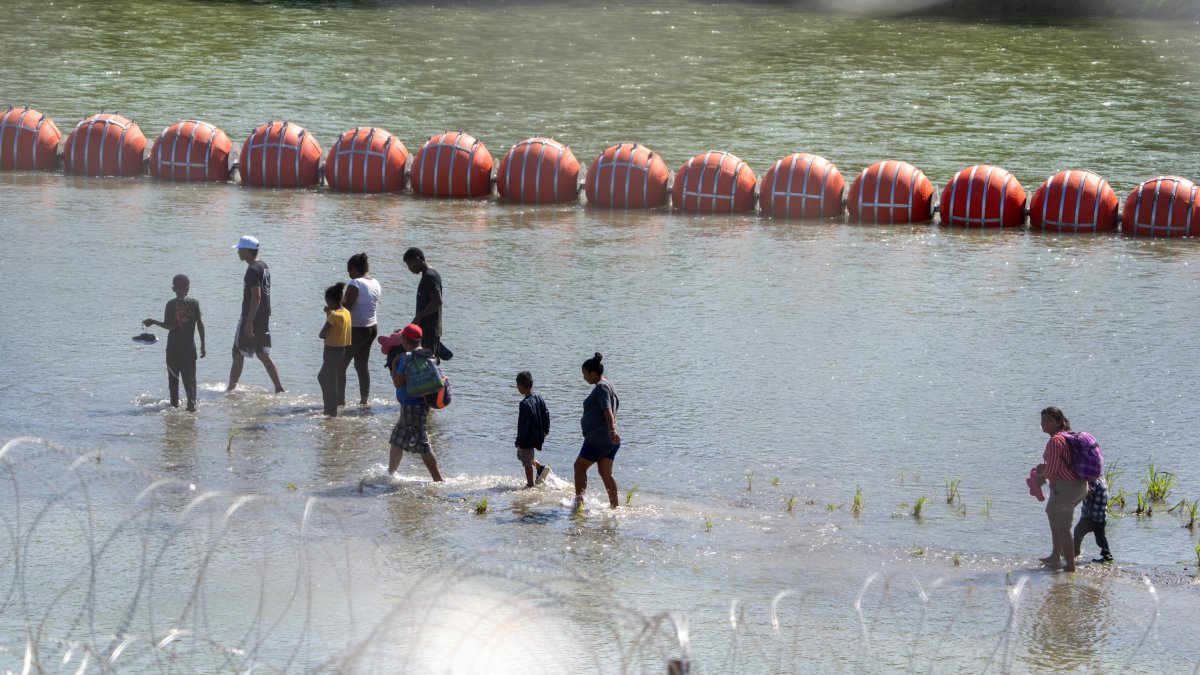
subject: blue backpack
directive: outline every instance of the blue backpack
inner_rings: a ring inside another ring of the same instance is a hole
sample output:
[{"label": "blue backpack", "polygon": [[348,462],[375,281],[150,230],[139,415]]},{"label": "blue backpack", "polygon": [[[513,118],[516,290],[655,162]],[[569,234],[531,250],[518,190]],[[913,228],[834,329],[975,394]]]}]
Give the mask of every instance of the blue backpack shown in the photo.
[{"label": "blue backpack", "polygon": [[444,375],[433,358],[432,352],[426,349],[418,349],[408,354],[404,367],[407,395],[413,398],[420,398],[433,409],[441,409],[447,407],[452,400],[452,396],[449,379]]},{"label": "blue backpack", "polygon": [[1086,432],[1065,432],[1065,436],[1070,449],[1072,469],[1080,479],[1091,481],[1098,480],[1103,474],[1103,457],[1101,449],[1096,440],[1092,435]]}]

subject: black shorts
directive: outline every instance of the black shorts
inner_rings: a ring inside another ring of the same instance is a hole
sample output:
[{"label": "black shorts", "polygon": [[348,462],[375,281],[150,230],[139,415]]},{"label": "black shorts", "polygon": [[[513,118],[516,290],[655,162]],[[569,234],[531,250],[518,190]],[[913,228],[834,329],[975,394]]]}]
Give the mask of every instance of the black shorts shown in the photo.
[{"label": "black shorts", "polygon": [[592,462],[597,462],[603,459],[608,459],[613,460],[620,448],[620,443],[604,445],[599,446],[590,444],[585,441],[580,450],[579,457]]}]

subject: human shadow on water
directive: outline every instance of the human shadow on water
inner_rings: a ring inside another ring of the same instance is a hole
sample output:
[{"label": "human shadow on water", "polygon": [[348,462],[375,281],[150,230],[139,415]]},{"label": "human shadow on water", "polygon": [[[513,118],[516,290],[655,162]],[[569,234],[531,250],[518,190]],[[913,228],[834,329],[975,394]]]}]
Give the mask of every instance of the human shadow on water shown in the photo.
[{"label": "human shadow on water", "polygon": [[1100,671],[1107,665],[1097,660],[1103,652],[1104,624],[1108,621],[1107,600],[1106,594],[1096,587],[1076,580],[1065,579],[1050,582],[1028,629],[1027,657],[1030,666],[1058,671],[1065,670]]},{"label": "human shadow on water", "polygon": [[541,525],[550,523],[562,515],[561,509],[539,509],[527,502],[514,502],[511,506],[509,512],[510,516],[499,518],[499,522],[510,522]]},{"label": "human shadow on water", "polygon": [[171,414],[163,415],[162,458],[162,470],[177,475],[184,480],[195,472],[197,464],[197,421],[195,413],[186,413],[180,414]]}]

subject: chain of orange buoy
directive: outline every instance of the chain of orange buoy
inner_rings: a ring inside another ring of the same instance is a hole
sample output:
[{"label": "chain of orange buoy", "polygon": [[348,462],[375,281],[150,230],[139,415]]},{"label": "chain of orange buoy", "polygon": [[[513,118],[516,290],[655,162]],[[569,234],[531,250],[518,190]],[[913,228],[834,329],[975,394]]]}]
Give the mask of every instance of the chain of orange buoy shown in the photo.
[{"label": "chain of orange buoy", "polygon": [[746,163],[730,153],[710,150],[688,160],[672,175],[659,154],[638,143],[619,143],[603,150],[586,170],[566,144],[550,138],[533,137],[513,145],[493,172],[493,158],[481,141],[463,131],[446,131],[430,137],[413,156],[397,137],[378,127],[356,127],[340,135],[327,154],[309,131],[288,121],[272,121],[252,131],[236,157],[226,133],[208,122],[187,119],[165,128],[146,154],[146,138],[135,122],[116,113],[92,115],[79,122],[65,138],[51,119],[28,106],[10,107],[0,117],[0,170],[52,170],[61,166],[66,173],[94,176],[136,176],[148,171],[155,179],[177,181],[230,181],[235,170],[242,184],[286,189],[321,185],[344,192],[397,192],[409,187],[415,194],[446,198],[487,197],[495,191],[505,201],[535,204],[576,203],[582,190],[589,204],[612,209],[672,208],[686,213],[727,214],[755,212],[787,219],[831,218],[846,214],[854,221],[874,223],[911,223],[929,221],[937,212],[943,224],[966,228],[1012,228],[1028,223],[1032,229],[1080,233],[1117,231],[1147,237],[1200,237],[1200,210],[1196,184],[1185,178],[1165,175],[1142,182],[1128,195],[1123,206],[1108,182],[1092,171],[1066,170],[1051,177],[1028,199],[1020,182],[1005,169],[988,165],[965,167],[946,184],[935,206],[933,185],[921,170],[906,162],[886,159],[863,170],[848,187],[838,167],[819,155],[796,152],[776,161],[760,181]]}]

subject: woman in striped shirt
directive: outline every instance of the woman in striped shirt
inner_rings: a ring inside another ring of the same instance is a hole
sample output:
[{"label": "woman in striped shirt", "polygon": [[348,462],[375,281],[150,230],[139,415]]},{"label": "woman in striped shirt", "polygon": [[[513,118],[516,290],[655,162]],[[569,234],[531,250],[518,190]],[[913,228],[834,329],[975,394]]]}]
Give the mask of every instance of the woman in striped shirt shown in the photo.
[{"label": "woman in striped shirt", "polygon": [[1064,571],[1075,572],[1073,539],[1071,531],[1075,508],[1087,493],[1087,482],[1079,478],[1072,469],[1071,452],[1065,434],[1070,428],[1069,421],[1060,409],[1048,406],[1041,413],[1041,426],[1043,431],[1050,436],[1043,453],[1043,463],[1037,466],[1037,472],[1040,479],[1049,481],[1050,495],[1045,509],[1049,520],[1052,537],[1053,551],[1051,555],[1039,560],[1045,565],[1057,567],[1061,564]]}]

